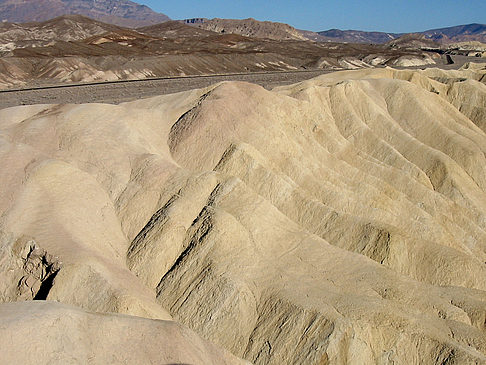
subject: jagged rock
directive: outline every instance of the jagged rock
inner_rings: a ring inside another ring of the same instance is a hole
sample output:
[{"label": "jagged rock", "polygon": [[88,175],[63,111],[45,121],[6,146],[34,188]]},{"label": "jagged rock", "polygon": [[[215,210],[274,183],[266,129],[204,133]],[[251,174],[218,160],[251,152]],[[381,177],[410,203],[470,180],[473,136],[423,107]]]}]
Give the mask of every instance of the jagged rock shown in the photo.
[{"label": "jagged rock", "polygon": [[49,292],[55,278],[62,266],[58,258],[51,255],[45,250],[38,246],[35,241],[26,237],[22,237],[14,242],[9,241],[5,235],[1,241],[3,241],[2,250],[2,258],[0,261],[0,276],[3,280],[0,292],[0,302],[19,300],[45,299]]}]

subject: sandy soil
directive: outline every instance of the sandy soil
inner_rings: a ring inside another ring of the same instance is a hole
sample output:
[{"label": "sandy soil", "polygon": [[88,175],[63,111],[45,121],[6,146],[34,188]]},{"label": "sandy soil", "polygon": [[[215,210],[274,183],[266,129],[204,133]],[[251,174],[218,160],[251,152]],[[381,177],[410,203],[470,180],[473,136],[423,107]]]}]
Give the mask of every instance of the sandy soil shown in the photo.
[{"label": "sandy soil", "polygon": [[[326,70],[300,70],[298,71],[283,71],[227,75],[178,77],[153,80],[129,80],[99,83],[90,83],[83,85],[76,84],[63,86],[42,87],[22,90],[18,89],[0,90],[0,109],[13,106],[41,104],[66,104],[101,103],[115,104],[158,95],[162,95],[206,87],[219,82],[228,81],[244,81],[260,85],[267,89],[271,89],[277,86],[288,85],[307,80],[332,71]],[[455,63],[451,65],[436,65],[432,66],[445,70],[451,70],[459,68],[468,62],[477,62],[486,63],[486,59],[479,59],[474,57],[454,56]],[[412,69],[419,69],[424,67],[408,67]]]},{"label": "sandy soil", "polygon": [[0,91],[0,108],[22,105],[45,104],[64,104],[68,103],[77,104],[98,102],[114,104],[159,95],[169,94],[193,89],[206,87],[222,81],[244,81],[258,84],[268,89],[278,86],[286,85],[306,80],[328,72],[323,70],[314,71],[274,72],[219,76],[193,77],[185,77],[168,79],[128,81],[71,86],[63,86],[52,88],[41,88],[33,90],[16,90]]}]

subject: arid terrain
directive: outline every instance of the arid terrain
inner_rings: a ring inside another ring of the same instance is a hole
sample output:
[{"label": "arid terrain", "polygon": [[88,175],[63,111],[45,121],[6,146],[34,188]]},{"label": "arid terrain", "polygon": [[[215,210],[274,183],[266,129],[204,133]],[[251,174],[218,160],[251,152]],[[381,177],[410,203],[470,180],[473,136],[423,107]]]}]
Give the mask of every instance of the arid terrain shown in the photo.
[{"label": "arid terrain", "polygon": [[[280,24],[251,22],[254,30],[245,35],[216,32],[199,28],[178,22],[168,22],[136,29],[130,29],[100,22],[78,15],[70,15],[39,23],[4,23],[0,25],[0,88],[52,85],[66,83],[144,79],[173,76],[243,73],[270,71],[321,70],[326,71],[390,66],[395,67],[415,67],[446,64],[445,52],[438,45],[424,50],[419,47],[397,47],[392,44],[375,45],[365,44],[321,43],[308,40],[285,38],[285,31],[291,27]],[[271,34],[280,39],[262,38],[264,34]],[[261,27],[272,30],[261,33]]]},{"label": "arid terrain", "polygon": [[278,39],[290,39],[311,40],[319,42],[350,43],[384,44],[410,34],[420,35],[433,42],[444,44],[475,41],[486,43],[486,24],[470,24],[445,28],[428,30],[416,33],[396,33],[372,31],[348,30],[332,29],[316,32],[305,30],[300,30],[286,24],[266,21],[262,22],[251,18],[247,19],[217,19],[196,18],[194,19],[186,19],[181,22],[186,24],[202,29],[223,33],[230,33],[263,38]]},{"label": "arid terrain", "polygon": [[[39,22],[44,22],[56,17],[67,15],[81,15],[107,23],[132,28],[154,25],[171,20],[168,16],[154,11],[148,7],[128,0],[0,0],[0,22],[21,23],[34,21]],[[253,37],[276,39],[312,40],[320,42],[351,43],[382,44],[406,35],[406,33],[399,33],[374,31],[333,29],[313,31],[295,28],[287,24],[267,21],[259,21],[252,18],[244,19],[224,19],[190,18],[179,21],[185,24],[220,33],[235,34]],[[476,41],[486,43],[486,24],[473,23],[443,28],[425,30],[419,33],[429,39],[443,44]]]},{"label": "arid terrain", "polygon": [[0,21],[13,22],[18,23],[35,21],[40,22],[46,21],[59,16],[68,15],[82,15],[105,22],[122,26],[133,27],[137,27],[161,23],[170,19],[164,14],[158,13],[146,6],[127,0],[29,0],[0,0]]},{"label": "arid terrain", "polygon": [[[327,41],[336,42],[365,43],[370,43],[379,44],[386,43],[399,38],[407,34],[399,33],[373,32],[365,31],[332,29],[315,33],[318,35],[304,32],[310,38],[323,42]],[[443,44],[462,42],[475,41],[486,43],[486,24],[468,24],[466,25],[456,26],[445,28],[427,30],[422,32],[416,33],[425,37],[431,41],[437,42]]]},{"label": "arid terrain", "polygon": [[24,303],[0,305],[2,359],[27,363],[116,363],[133,361],[172,363],[243,363],[244,359],[256,364],[369,364],[384,363],[476,364],[486,362],[486,133],[486,68],[481,64],[469,64],[460,70],[417,70],[367,69],[330,73],[299,83],[268,90],[247,82],[223,82],[204,88],[113,105],[103,104],[21,106],[0,110],[0,181],[5,190],[0,197],[0,301]]},{"label": "arid terrain", "polygon": [[41,87],[0,90],[0,109],[13,106],[52,103],[69,103],[73,104],[88,103],[105,103],[116,104],[159,95],[170,94],[194,89],[207,87],[216,83],[226,81],[243,81],[258,84],[269,90],[277,86],[287,85],[309,79],[328,72],[323,70],[311,71],[298,71],[255,72],[251,73],[200,76],[190,77],[174,77],[144,80],[135,80],[93,83],[86,83]]},{"label": "arid terrain", "polygon": [[300,30],[286,24],[248,19],[192,19],[173,21],[145,6],[124,0],[0,0],[0,35],[0,321],[0,365],[23,364],[202,364],[308,365],[486,364],[486,50],[484,25],[474,24],[406,34],[332,30],[317,33]]}]

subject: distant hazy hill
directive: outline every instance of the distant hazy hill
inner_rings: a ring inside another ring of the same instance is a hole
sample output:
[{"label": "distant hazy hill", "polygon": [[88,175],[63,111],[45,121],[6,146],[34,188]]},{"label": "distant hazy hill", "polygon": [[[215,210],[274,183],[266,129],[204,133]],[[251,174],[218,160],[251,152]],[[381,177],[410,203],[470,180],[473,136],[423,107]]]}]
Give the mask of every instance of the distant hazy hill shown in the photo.
[{"label": "distant hazy hill", "polygon": [[[367,31],[330,29],[325,31],[317,32],[317,36],[311,38],[318,41],[345,42],[352,43],[385,43],[402,36],[407,33],[365,32]],[[446,43],[468,41],[475,41],[486,42],[486,25],[482,24],[471,24],[467,25],[462,25],[451,27],[430,30],[417,33],[425,35],[428,38],[441,43]]]},{"label": "distant hazy hill", "polygon": [[179,38],[191,38],[215,35],[215,33],[211,31],[190,26],[180,21],[167,21],[167,22],[138,28],[137,31],[152,36],[158,37]]},{"label": "distant hazy hill", "polygon": [[[409,33],[402,33],[372,32],[356,30],[348,30],[332,29],[319,32],[315,32],[304,30],[299,30],[287,24],[267,21],[258,21],[252,18],[246,19],[218,19],[195,18],[179,21],[198,28],[220,33],[230,33],[253,37],[274,39],[279,40],[292,39],[311,40],[319,42],[359,43],[383,44],[397,39]],[[417,34],[427,37],[423,41],[430,40],[441,43],[450,43],[468,41],[475,41],[486,42],[486,25],[480,24],[471,24],[451,27],[447,28],[435,29],[422,32],[414,33],[414,38]]]},{"label": "distant hazy hill", "polygon": [[323,38],[317,40],[322,41],[345,42],[352,43],[385,43],[391,40],[398,38],[400,34],[393,33],[377,32],[370,32],[354,30],[346,30],[332,29],[316,33]]},{"label": "distant hazy hill", "polygon": [[426,36],[437,41],[444,43],[456,42],[471,41],[479,41],[485,43],[486,41],[486,24],[470,24],[468,25],[461,25],[452,27],[429,30],[422,33],[426,35]]},{"label": "distant hazy hill", "polygon": [[17,22],[44,21],[59,16],[67,14],[78,14],[109,23],[123,26],[136,27],[160,23],[170,19],[164,14],[155,12],[147,6],[138,4],[134,2],[126,0],[33,0],[26,1],[21,0],[0,0],[0,21]]},{"label": "distant hazy hill", "polygon": [[65,15],[48,20],[44,22],[35,22],[19,24],[15,23],[0,23],[0,42],[5,44],[9,42],[22,43],[26,43],[22,46],[31,45],[36,47],[43,46],[52,41],[79,41],[95,35],[98,35],[110,32],[126,32],[130,30],[111,24],[104,23],[81,15]]},{"label": "distant hazy hill", "polygon": [[266,21],[259,21],[251,18],[245,19],[221,19],[217,18],[213,19],[196,18],[194,19],[188,19],[181,21],[187,24],[203,29],[220,33],[231,33],[245,36],[281,40],[291,39],[296,40],[304,40],[309,39],[301,32],[288,24]]}]

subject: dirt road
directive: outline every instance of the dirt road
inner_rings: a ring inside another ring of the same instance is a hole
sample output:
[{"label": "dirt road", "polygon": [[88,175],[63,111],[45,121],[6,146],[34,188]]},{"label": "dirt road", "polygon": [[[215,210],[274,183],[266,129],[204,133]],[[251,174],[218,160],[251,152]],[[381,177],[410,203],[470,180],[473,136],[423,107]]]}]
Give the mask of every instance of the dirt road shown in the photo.
[{"label": "dirt road", "polygon": [[172,93],[204,87],[223,81],[244,81],[258,84],[268,89],[281,85],[290,84],[308,79],[330,72],[322,70],[306,71],[274,72],[239,74],[165,78],[153,80],[138,80],[69,85],[35,88],[20,90],[0,90],[0,109],[13,106],[39,104],[78,103],[109,103],[116,104],[122,102],[159,95]]}]

